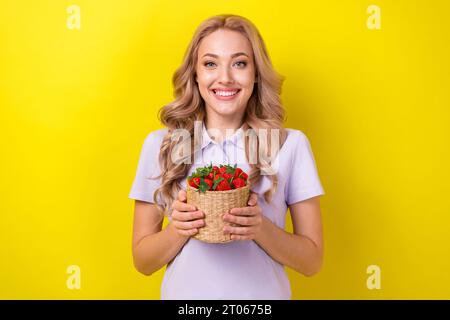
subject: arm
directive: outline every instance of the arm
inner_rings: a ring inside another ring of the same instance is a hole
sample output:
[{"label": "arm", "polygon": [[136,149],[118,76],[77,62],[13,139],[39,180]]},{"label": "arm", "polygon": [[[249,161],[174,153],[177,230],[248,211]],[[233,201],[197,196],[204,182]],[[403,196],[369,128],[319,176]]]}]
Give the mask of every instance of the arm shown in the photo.
[{"label": "arm", "polygon": [[162,229],[163,220],[156,205],[137,200],[135,203],[135,212],[133,232],[133,258],[136,269],[140,272],[146,275],[150,275],[170,262],[179,252],[191,236],[195,235],[200,227],[204,226],[204,213],[192,205],[186,203],[187,199],[185,190],[178,191],[178,198],[172,203],[172,220],[163,231]]},{"label": "arm", "polygon": [[293,234],[287,232],[276,225],[267,218],[263,216],[260,231],[256,235],[254,241],[275,260],[282,264],[287,266],[306,276],[312,276],[320,270],[322,263],[323,251],[322,228],[319,197],[314,197],[309,199],[295,203],[289,206],[293,225]]},{"label": "arm", "polygon": [[281,264],[286,265],[308,277],[318,272],[322,264],[323,247],[321,219],[319,197],[315,197],[290,205],[290,211],[293,224],[294,234],[289,233],[277,226],[262,214],[262,210],[257,203],[257,196],[252,194],[248,203],[249,206],[240,208],[234,208],[223,216],[224,221],[240,225],[238,226],[231,226],[227,225],[223,228],[225,233],[231,233],[231,240],[253,240],[270,256]]},{"label": "arm", "polygon": [[135,268],[144,275],[150,275],[170,262],[178,253],[190,237],[180,235],[174,228],[172,223],[169,223],[163,231],[162,226],[163,220],[156,205],[154,204],[136,200],[135,205],[133,233],[133,259]]}]

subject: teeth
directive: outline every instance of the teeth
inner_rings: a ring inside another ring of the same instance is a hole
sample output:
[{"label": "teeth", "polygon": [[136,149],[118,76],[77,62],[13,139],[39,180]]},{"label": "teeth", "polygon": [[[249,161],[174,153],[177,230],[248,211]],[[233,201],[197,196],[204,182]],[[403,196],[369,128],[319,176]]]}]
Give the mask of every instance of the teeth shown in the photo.
[{"label": "teeth", "polygon": [[230,96],[234,95],[239,91],[218,91],[214,90],[214,92],[216,95],[223,96]]}]

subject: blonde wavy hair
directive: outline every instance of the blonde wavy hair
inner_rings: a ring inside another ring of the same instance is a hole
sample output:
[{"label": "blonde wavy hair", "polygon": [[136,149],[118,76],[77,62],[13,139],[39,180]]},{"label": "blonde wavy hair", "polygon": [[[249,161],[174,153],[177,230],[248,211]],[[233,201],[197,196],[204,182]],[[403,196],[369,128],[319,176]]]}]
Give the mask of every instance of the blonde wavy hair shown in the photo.
[{"label": "blonde wavy hair", "polygon": [[[174,101],[162,107],[158,113],[158,119],[169,129],[162,142],[159,155],[161,174],[153,179],[161,179],[161,186],[153,193],[154,201],[164,214],[170,214],[172,204],[181,188],[180,181],[186,178],[190,168],[194,162],[194,121],[204,121],[206,115],[205,104],[195,80],[199,45],[203,38],[220,29],[224,29],[239,32],[247,38],[252,46],[255,64],[256,82],[251,96],[248,101],[243,121],[244,132],[248,129],[266,129],[269,137],[272,129],[279,129],[279,142],[280,150],[286,138],[286,132],[282,125],[285,119],[285,112],[280,99],[281,89],[284,78],[274,70],[264,42],[256,27],[246,18],[236,15],[225,14],[212,17],[202,22],[197,29],[184,55],[182,64],[175,72],[172,79],[174,90]],[[175,129],[187,129],[191,135],[191,159],[190,164],[182,163],[174,163],[171,159],[171,153],[178,141],[172,141],[172,136]],[[261,181],[261,169],[265,167],[257,156],[257,163],[249,163],[251,168],[249,175],[250,185],[255,186]],[[278,185],[278,179],[276,174],[268,175],[272,183],[271,188],[264,193],[264,201],[269,202]],[[245,135],[245,150],[247,162],[249,159],[249,136]],[[266,140],[265,146],[260,145],[259,137],[257,140],[257,148],[261,147],[265,150],[270,150],[270,139]],[[157,201],[158,197],[164,201],[162,205]]]}]

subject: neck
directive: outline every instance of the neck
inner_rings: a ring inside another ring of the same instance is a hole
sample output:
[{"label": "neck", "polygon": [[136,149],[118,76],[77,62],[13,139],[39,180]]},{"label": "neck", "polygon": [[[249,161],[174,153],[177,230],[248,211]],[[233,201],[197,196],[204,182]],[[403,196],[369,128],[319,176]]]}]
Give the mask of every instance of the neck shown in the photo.
[{"label": "neck", "polygon": [[207,130],[212,129],[218,129],[220,132],[219,136],[214,138],[217,141],[222,141],[224,137],[226,137],[227,131],[226,133],[227,128],[232,134],[243,125],[243,117],[225,118],[223,116],[217,117],[216,116],[207,114],[205,121],[205,125]]}]

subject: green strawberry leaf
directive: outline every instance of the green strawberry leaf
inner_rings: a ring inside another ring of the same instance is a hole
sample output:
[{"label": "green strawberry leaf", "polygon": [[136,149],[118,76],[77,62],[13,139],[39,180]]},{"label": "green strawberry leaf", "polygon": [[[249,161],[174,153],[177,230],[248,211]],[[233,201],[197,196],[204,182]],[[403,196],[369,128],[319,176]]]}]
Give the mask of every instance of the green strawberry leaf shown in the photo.
[{"label": "green strawberry leaf", "polygon": [[205,182],[203,178],[202,177],[200,183],[199,188],[200,192],[205,193],[208,189],[209,191],[209,185]]},{"label": "green strawberry leaf", "polygon": [[231,167],[227,167],[226,173],[233,174],[234,176],[234,173],[235,169]]},{"label": "green strawberry leaf", "polygon": [[203,177],[207,175],[210,171],[206,166],[206,168],[202,167],[201,168],[197,168],[196,171],[196,175],[200,177]]},{"label": "green strawberry leaf", "polygon": [[222,177],[220,177],[220,178],[214,181],[212,189],[215,190],[218,184],[223,180],[225,179]]}]

